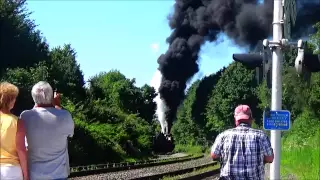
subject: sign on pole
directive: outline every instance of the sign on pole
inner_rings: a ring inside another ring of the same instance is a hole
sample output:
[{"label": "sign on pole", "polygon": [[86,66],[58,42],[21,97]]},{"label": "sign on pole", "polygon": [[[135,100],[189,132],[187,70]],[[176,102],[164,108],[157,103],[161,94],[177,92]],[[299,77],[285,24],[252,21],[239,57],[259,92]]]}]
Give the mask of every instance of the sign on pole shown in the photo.
[{"label": "sign on pole", "polygon": [[263,115],[263,126],[265,130],[276,130],[285,131],[290,129],[290,112],[286,110],[279,110],[275,111],[265,111]]}]

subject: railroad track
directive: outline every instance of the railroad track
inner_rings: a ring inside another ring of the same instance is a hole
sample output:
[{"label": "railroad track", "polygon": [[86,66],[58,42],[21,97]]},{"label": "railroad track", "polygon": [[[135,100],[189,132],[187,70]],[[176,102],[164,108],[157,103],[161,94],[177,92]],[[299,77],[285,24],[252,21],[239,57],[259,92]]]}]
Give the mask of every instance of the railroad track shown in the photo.
[{"label": "railroad track", "polygon": [[183,178],[177,178],[180,180],[218,180],[219,178],[220,170],[218,169],[216,169],[214,170],[202,173],[196,175],[190,176]]},{"label": "railroad track", "polygon": [[[216,165],[218,163],[216,162],[211,162],[204,164],[193,167],[180,170],[174,171],[158,174],[147,176],[130,179],[133,180],[157,180],[161,179],[166,176],[174,176],[188,173],[201,169]],[[199,180],[205,178],[220,174],[219,173],[218,169],[217,171],[212,171],[203,173],[196,175],[183,178],[177,178],[180,180]]]},{"label": "railroad track", "polygon": [[[166,176],[174,176],[187,173],[192,172],[196,170],[201,169],[208,167],[213,166],[217,164],[217,162],[213,162],[211,158],[206,156],[201,158],[183,162],[179,162],[163,165],[159,165],[143,168],[127,170],[114,172],[110,172],[85,176],[71,178],[71,180],[91,180],[95,179],[112,180],[145,180],[149,179],[153,180],[160,179]],[[218,173],[215,170],[214,173]],[[209,174],[207,175],[211,175],[213,174]]]},{"label": "railroad track", "polygon": [[193,156],[189,155],[187,156],[174,158],[158,159],[151,160],[147,161],[133,162],[120,163],[100,164],[101,165],[84,166],[72,167],[71,170],[70,178],[74,177],[78,177],[104,173],[121,171],[135,169],[144,168],[153,166],[157,166],[170,164],[188,161],[199,159],[205,156],[203,155]]},{"label": "railroad track", "polygon": [[[186,155],[181,157],[176,157],[172,158],[172,157],[165,158],[161,158],[161,155],[160,158],[148,160],[143,161],[129,162],[112,163],[102,164],[89,165],[81,166],[75,166],[70,168],[71,172],[88,171],[94,169],[96,169],[96,167],[109,168],[122,167],[136,165],[143,164],[154,163],[164,161],[173,160],[177,160],[187,158],[192,156],[190,155]],[[172,155],[171,153],[170,155]]]}]

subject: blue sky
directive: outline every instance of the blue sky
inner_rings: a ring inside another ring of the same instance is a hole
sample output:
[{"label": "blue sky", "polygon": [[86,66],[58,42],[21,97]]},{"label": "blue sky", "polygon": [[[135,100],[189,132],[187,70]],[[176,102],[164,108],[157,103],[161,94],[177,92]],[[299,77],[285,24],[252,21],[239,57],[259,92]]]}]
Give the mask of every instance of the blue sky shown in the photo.
[{"label": "blue sky", "polygon": [[[69,1],[55,0],[48,1],[33,0],[28,2],[28,9],[34,13],[30,17],[34,19],[38,27],[46,38],[51,48],[57,46],[70,43],[77,53],[77,59],[84,74],[85,80],[102,71],[108,71],[112,69],[117,69],[129,78],[136,78],[137,85],[149,84],[158,66],[157,61],[158,56],[167,50],[168,46],[165,41],[171,31],[168,25],[167,16],[172,12],[174,0],[148,1],[144,0],[138,1],[122,1],[111,0],[99,1],[71,0]],[[221,36],[222,43],[206,43],[200,53],[200,74],[208,75],[229,64],[232,60],[232,54],[242,51],[234,46],[225,37]]]}]

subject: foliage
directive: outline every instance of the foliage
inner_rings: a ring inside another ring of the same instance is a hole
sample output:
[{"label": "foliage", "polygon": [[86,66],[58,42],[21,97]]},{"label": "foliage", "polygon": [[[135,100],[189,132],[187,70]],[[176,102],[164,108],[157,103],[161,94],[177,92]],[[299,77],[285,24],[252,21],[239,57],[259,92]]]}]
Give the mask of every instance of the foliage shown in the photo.
[{"label": "foliage", "polygon": [[[185,151],[186,147],[189,149],[196,148],[199,143],[205,141],[211,145],[218,133],[234,126],[233,115],[234,108],[239,104],[248,104],[252,109],[254,120],[252,127],[262,129],[262,113],[264,108],[271,105],[271,89],[268,88],[265,81],[260,84],[256,84],[253,71],[247,69],[235,62],[222,71],[222,75],[216,80],[210,80],[211,84],[203,88],[211,91],[208,96],[208,101],[203,100],[196,95],[196,90],[204,80],[200,80],[194,83],[189,90],[177,114],[177,120],[173,127],[174,136],[179,139],[176,147],[176,151]],[[282,165],[283,173],[288,173],[293,174],[300,179],[315,179],[319,174],[319,170],[315,167],[319,167],[319,159],[320,155],[319,142],[320,137],[319,130],[320,122],[319,118],[320,112],[320,73],[313,73],[311,77],[311,81],[307,82],[303,77],[299,77],[294,68],[294,64],[297,53],[295,46],[284,49],[284,60],[282,76],[283,83],[282,90],[282,108],[291,111],[292,126],[291,130],[283,133],[283,152]],[[315,26],[318,30],[315,34],[311,36],[310,40],[307,44],[307,52],[319,53],[320,25],[318,22]],[[200,116],[192,114],[197,109],[199,108]],[[313,164],[312,168],[306,168]],[[199,104],[195,103],[198,99]],[[199,126],[203,123],[205,126]],[[202,146],[207,143],[201,143]],[[205,118],[201,118],[203,114]],[[210,150],[208,146],[206,150]],[[267,135],[270,132],[266,131]],[[203,106],[207,108],[202,109]]]},{"label": "foliage", "polygon": [[82,71],[80,69],[80,65],[76,61],[76,52],[72,48],[70,44],[67,44],[62,47],[56,47],[51,50],[50,55],[51,59],[50,68],[50,74],[52,82],[51,83],[54,89],[64,93],[64,95],[70,98],[74,101],[81,101],[85,97],[84,82]]},{"label": "foliage", "polygon": [[192,104],[195,100],[195,91],[199,84],[199,80],[198,82],[194,83],[189,89],[185,100],[184,101],[182,105],[179,109],[177,113],[177,119],[172,128],[172,133],[175,138],[177,143],[180,144],[184,144],[189,143],[193,144],[196,143],[197,139],[200,135],[202,133],[200,127],[196,124],[196,120],[192,117],[191,113],[192,109]]},{"label": "foliage", "polygon": [[91,78],[89,87],[84,87],[85,83],[83,78],[83,74],[77,61],[76,52],[69,44],[52,48],[50,50],[44,39],[40,36],[41,32],[37,30],[34,22],[28,18],[30,13],[26,10],[26,1],[0,1],[0,26],[1,30],[0,39],[0,77],[1,81],[8,81],[18,86],[20,92],[13,113],[18,116],[24,109],[31,109],[34,105],[31,95],[32,86],[36,83],[42,80],[49,82],[53,88],[62,94],[62,103],[63,107],[71,112],[76,125],[74,137],[69,141],[69,148],[71,164],[76,165],[82,164],[112,162],[135,158],[142,158],[150,155],[152,143],[152,136],[157,125],[152,121],[156,105],[152,100],[156,95],[155,90],[151,87],[147,85],[140,87],[135,87],[135,79],[128,79],[118,71],[102,72]]},{"label": "foliage", "polygon": [[147,85],[142,86],[144,87],[139,88],[135,86],[135,79],[128,79],[122,74],[118,71],[114,70],[107,73],[103,72],[95,76],[90,79],[90,86],[89,91],[92,97],[96,99],[104,99],[106,105],[113,105],[117,108],[121,109],[127,113],[137,113],[143,118],[149,122],[153,119],[153,116],[155,112],[156,104],[152,101],[156,96],[155,90],[151,87]]},{"label": "foliage", "polygon": [[189,154],[196,155],[204,153],[205,149],[206,151],[205,146],[195,145],[183,145],[179,144],[177,145],[176,146],[174,151],[177,152],[184,152]]},{"label": "foliage", "polygon": [[260,117],[262,112],[258,109],[257,105],[259,101],[255,94],[256,84],[255,76],[253,71],[247,69],[239,63],[233,63],[226,68],[221,77],[213,90],[207,106],[206,119],[207,123],[206,126],[210,135],[214,138],[217,134],[228,128],[234,127],[233,112],[235,107],[240,104],[247,104],[251,107],[253,114],[254,118],[258,124],[261,124]]},{"label": "foliage", "polygon": [[315,52],[316,54],[320,54],[320,22],[319,22],[315,24],[314,27],[317,31],[316,32],[316,33],[311,36],[311,40],[312,44],[316,45],[315,46]]},{"label": "foliage", "polygon": [[297,118],[294,123],[290,132],[283,138],[282,157],[281,163],[282,167],[282,174],[289,174],[293,173],[299,179],[315,179],[319,178],[320,170],[319,172],[320,163],[320,144],[319,146],[320,139],[320,122],[318,116],[308,110],[304,110]]},{"label": "foliage", "polygon": [[178,111],[177,115],[177,119],[175,123],[172,128],[172,133],[175,138],[177,143],[182,144],[191,144],[206,145],[206,135],[207,133],[205,117],[206,107],[209,99],[209,95],[210,95],[214,87],[221,75],[221,73],[226,69],[223,69],[212,75],[205,77],[201,80],[199,80],[192,84],[187,93],[186,97]]},{"label": "foliage", "polygon": [[35,23],[30,19],[28,17],[30,13],[25,9],[26,0],[14,1],[4,1],[0,1],[0,25],[1,29],[0,38],[0,60],[0,75],[8,68],[14,68],[18,67],[22,68],[27,67],[39,62],[48,60],[48,46],[44,39],[41,37],[41,33],[35,29]]},{"label": "foliage", "polygon": [[[74,104],[67,99],[64,104],[66,109],[67,109],[72,113],[76,126],[74,137],[70,142],[70,147],[71,161],[74,165],[85,164],[92,164],[106,162],[114,162],[126,159],[130,157],[139,157],[143,155],[148,155],[151,149],[151,138],[153,130],[147,122],[133,114],[129,115],[119,112],[115,118],[117,119],[117,123],[111,123],[96,121],[98,122],[86,122],[87,117],[82,111],[78,111]],[[87,159],[82,157],[84,154],[88,155]]]},{"label": "foliage", "polygon": [[19,88],[19,95],[17,99],[15,107],[13,111],[16,115],[19,115],[23,110],[32,108],[34,106],[33,101],[31,96],[31,92],[32,86],[36,83],[41,80],[48,80],[49,74],[48,68],[44,62],[41,62],[37,64],[36,63],[35,67],[23,68],[19,68],[7,69],[6,74],[5,74],[1,77],[1,81],[7,81],[12,83],[18,86]]}]

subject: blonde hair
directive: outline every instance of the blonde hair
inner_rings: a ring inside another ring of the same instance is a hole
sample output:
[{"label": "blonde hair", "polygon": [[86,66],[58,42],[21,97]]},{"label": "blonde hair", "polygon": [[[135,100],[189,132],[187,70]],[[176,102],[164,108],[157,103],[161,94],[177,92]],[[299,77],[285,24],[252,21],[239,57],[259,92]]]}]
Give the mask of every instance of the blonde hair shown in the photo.
[{"label": "blonde hair", "polygon": [[10,83],[6,82],[1,82],[0,85],[0,109],[7,108],[9,108],[10,103],[18,97],[19,91],[18,87]]}]

